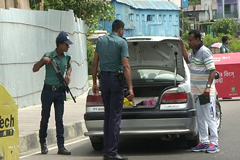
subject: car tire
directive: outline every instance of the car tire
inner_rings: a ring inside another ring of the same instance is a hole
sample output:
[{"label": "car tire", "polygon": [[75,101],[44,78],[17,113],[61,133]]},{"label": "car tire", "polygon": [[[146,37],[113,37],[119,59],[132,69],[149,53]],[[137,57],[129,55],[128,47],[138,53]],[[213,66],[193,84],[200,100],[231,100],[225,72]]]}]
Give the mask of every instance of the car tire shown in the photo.
[{"label": "car tire", "polygon": [[94,139],[90,138],[90,139],[91,143],[94,150],[99,151],[103,149],[103,139],[102,138],[98,138],[97,142],[95,137]]},{"label": "car tire", "polygon": [[187,142],[187,147],[189,148],[197,146],[199,143],[199,135],[198,135],[192,139],[188,139]]},{"label": "car tire", "polygon": [[221,106],[218,99],[217,101],[216,99],[216,119],[218,127],[217,128],[218,133],[219,132],[221,128],[222,118],[222,113]]}]

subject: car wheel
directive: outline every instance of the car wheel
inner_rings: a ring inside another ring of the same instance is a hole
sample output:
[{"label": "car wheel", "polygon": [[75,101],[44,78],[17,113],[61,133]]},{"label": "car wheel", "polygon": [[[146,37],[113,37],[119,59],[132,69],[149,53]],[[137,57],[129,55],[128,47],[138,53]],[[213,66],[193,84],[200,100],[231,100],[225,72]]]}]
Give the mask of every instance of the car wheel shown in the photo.
[{"label": "car wheel", "polygon": [[222,117],[222,113],[220,104],[218,100],[216,100],[216,117],[217,127],[218,133],[220,131],[221,127]]},{"label": "car wheel", "polygon": [[198,135],[192,139],[188,139],[187,142],[187,147],[189,148],[197,146],[199,143],[199,135]]},{"label": "car wheel", "polygon": [[95,138],[97,137],[91,138],[90,136],[90,139],[93,149],[98,151],[103,149],[103,139],[101,138]]}]

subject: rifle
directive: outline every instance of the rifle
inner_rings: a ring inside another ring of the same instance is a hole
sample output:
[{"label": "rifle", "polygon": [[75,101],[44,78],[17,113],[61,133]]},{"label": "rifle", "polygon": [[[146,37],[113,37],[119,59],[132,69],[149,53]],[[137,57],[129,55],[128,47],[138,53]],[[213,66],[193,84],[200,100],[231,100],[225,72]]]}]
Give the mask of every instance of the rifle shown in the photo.
[{"label": "rifle", "polygon": [[70,94],[74,102],[76,103],[75,97],[73,96],[71,92],[69,87],[66,82],[65,79],[64,79],[59,66],[54,59],[51,59],[54,70],[55,69],[57,76],[59,80],[63,86],[64,88],[67,93],[71,93]]}]

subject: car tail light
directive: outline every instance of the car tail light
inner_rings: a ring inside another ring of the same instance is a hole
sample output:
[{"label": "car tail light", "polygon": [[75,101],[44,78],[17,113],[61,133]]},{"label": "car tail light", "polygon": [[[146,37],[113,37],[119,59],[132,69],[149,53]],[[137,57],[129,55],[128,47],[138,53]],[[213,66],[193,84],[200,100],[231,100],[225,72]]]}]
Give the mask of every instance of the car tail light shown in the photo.
[{"label": "car tail light", "polygon": [[182,103],[186,103],[187,101],[187,93],[165,93],[162,98],[161,104],[171,104]]},{"label": "car tail light", "polygon": [[87,107],[96,106],[103,105],[102,99],[101,95],[88,95],[87,98],[86,105]]}]

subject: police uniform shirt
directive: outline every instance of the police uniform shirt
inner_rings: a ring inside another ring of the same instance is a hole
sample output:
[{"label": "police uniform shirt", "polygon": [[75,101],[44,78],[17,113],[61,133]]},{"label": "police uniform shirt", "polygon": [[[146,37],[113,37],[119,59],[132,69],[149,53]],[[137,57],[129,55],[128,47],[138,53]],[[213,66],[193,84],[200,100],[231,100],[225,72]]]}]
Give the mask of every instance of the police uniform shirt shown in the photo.
[{"label": "police uniform shirt", "polygon": [[[67,71],[67,68],[71,67],[71,62],[70,64],[71,56],[69,53],[65,52],[63,54],[61,59],[59,59],[57,55],[56,50],[54,50],[52,56],[52,52],[48,52],[43,55],[43,57],[48,57],[54,59],[59,66],[62,74],[63,76],[66,71]],[[62,85],[58,78],[55,70],[52,65],[45,65],[46,71],[44,83],[53,86],[60,87]]]},{"label": "police uniform shirt", "polygon": [[225,44],[223,44],[220,48],[220,53],[229,53],[230,52],[227,45]]},{"label": "police uniform shirt", "polygon": [[129,57],[127,42],[122,38],[118,36],[118,34],[113,32],[108,36],[103,36],[98,39],[95,52],[99,54],[100,66],[100,70],[102,71],[115,72],[119,70],[123,70],[122,63],[121,59],[124,57]]}]

